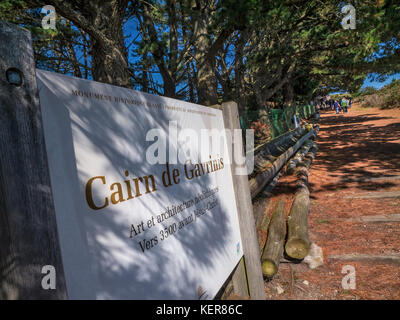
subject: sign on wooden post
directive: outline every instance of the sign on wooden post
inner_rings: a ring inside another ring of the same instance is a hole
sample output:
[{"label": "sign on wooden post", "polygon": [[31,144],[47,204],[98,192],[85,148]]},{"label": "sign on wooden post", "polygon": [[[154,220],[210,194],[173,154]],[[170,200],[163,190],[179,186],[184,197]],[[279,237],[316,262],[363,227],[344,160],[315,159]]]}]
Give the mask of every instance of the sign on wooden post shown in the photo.
[{"label": "sign on wooden post", "polygon": [[[242,271],[234,273],[233,282],[242,285],[243,296],[248,284],[251,298],[264,299],[263,283],[247,176],[232,176],[231,167],[235,170],[235,162],[229,163],[229,149],[224,129],[238,128],[237,108],[224,106],[222,111],[172,99],[147,94],[128,89],[37,70],[40,101],[39,106],[32,49],[28,32],[2,23],[0,33],[10,45],[2,49],[0,92],[1,138],[0,197],[1,241],[0,246],[1,293],[3,298],[60,298],[85,299],[212,299],[243,256]],[[44,278],[52,272],[56,279]]]},{"label": "sign on wooden post", "polygon": [[38,70],[37,74],[44,124],[45,137],[68,293],[72,299],[213,299],[242,256],[243,252],[233,184],[229,163],[222,111],[182,101],[148,94],[124,88]]}]

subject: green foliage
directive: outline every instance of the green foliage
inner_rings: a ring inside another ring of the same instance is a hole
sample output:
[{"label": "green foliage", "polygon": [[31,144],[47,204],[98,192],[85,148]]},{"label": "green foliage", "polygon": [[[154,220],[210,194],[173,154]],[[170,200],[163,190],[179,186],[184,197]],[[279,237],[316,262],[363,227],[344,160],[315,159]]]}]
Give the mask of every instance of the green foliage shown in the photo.
[{"label": "green foliage", "polygon": [[389,84],[383,87],[379,91],[373,88],[367,87],[360,91],[360,93],[358,96],[358,101],[360,101],[362,107],[376,107],[382,109],[387,109],[400,108],[400,79],[394,80]]},{"label": "green foliage", "polygon": [[73,74],[76,76],[88,78],[90,74],[90,67],[86,64],[77,61],[76,52],[84,47],[88,51],[87,44],[87,39],[83,35],[80,29],[75,27],[72,23],[63,18],[61,15],[57,15],[56,22],[56,29],[43,29],[41,23],[44,16],[41,12],[41,9],[46,3],[42,1],[7,0],[0,3],[0,19],[2,19],[21,26],[31,31],[35,56],[36,66],[42,69],[54,71],[66,74]]},{"label": "green foliage", "polygon": [[376,93],[378,90],[373,87],[366,87],[360,90],[361,95],[370,95]]},{"label": "green foliage", "polygon": [[[316,0],[303,1],[293,0],[272,1],[252,0],[194,0],[132,0],[124,12],[124,21],[135,21],[138,30],[125,30],[124,39],[117,39],[112,25],[106,26],[101,30],[89,30],[90,26],[63,18],[58,10],[57,17],[57,31],[43,30],[40,24],[42,16],[39,10],[45,1],[4,0],[0,4],[0,18],[23,26],[32,30],[37,67],[90,78],[91,48],[98,39],[98,34],[107,35],[111,40],[125,43],[134,88],[157,94],[167,94],[176,98],[198,102],[200,91],[208,88],[217,94],[217,101],[236,100],[242,111],[262,109],[269,105],[282,109],[288,106],[308,103],[313,97],[335,91],[347,91],[359,96],[367,96],[365,92],[359,90],[366,76],[372,72],[387,75],[400,71],[400,44],[399,40],[400,20],[400,5],[390,0],[367,0],[354,2],[357,17],[356,29],[344,30],[340,23],[344,15],[339,11],[345,2],[337,0],[320,1]],[[95,2],[71,0],[58,3],[71,11],[101,18],[101,12],[96,11]],[[111,12],[120,8],[122,1],[102,1],[100,6],[109,6]],[[398,93],[384,99],[386,105],[394,105]],[[130,32],[140,34],[132,41],[127,39]],[[75,14],[71,20],[78,19]],[[48,0],[49,4],[57,2]]]}]

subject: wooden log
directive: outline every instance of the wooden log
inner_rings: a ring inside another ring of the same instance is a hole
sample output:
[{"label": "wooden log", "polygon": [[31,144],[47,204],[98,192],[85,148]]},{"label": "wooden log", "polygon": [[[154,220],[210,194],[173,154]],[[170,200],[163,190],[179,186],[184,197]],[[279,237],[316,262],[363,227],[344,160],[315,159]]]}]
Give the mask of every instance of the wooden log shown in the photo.
[{"label": "wooden log", "polygon": [[257,154],[258,151],[262,149],[269,146],[274,145],[272,144],[276,145],[280,143],[286,139],[289,139],[294,136],[300,134],[298,133],[304,134],[304,128],[300,127],[299,127],[295,129],[287,132],[271,140],[266,142],[262,145],[259,146],[254,149],[254,153]]},{"label": "wooden log", "polygon": [[314,127],[315,136],[317,136],[319,132],[320,128],[319,124],[317,125],[316,125],[315,129]]},{"label": "wooden log", "polygon": [[287,224],[288,224],[288,239],[286,243],[285,248],[286,254],[290,257],[294,259],[302,260],[306,257],[308,253],[310,248],[310,244],[308,232],[308,217],[310,204],[309,193],[307,189],[301,188],[296,194],[291,207],[289,216]]},{"label": "wooden log", "polygon": [[[67,299],[67,292],[59,242],[45,146],[42,119],[37,86],[35,65],[30,32],[14,25],[0,21],[0,101],[0,265],[0,299]],[[42,272],[44,266],[52,266],[55,273],[55,289],[42,287],[42,281],[49,271]]]},{"label": "wooden log", "polygon": [[288,238],[285,247],[286,254],[292,258],[300,260],[304,259],[307,255],[310,248],[310,244],[308,230],[308,218],[310,205],[308,181],[308,171],[317,151],[317,146],[314,141],[311,149],[307,154],[304,160],[296,170],[297,182],[297,189],[290,211],[288,222]]},{"label": "wooden log", "polygon": [[270,145],[270,151],[272,155],[277,156],[281,155],[284,152],[289,148],[295,144],[306,132],[304,128],[302,127],[298,127],[297,129],[293,130],[291,135],[286,136],[285,138],[278,141]]},{"label": "wooden log", "polygon": [[305,132],[303,128],[299,127],[263,145],[254,150],[254,168],[253,173],[249,176],[252,177],[266,170],[271,167],[278,156],[279,156],[298,141]]},{"label": "wooden log", "polygon": [[265,244],[266,242],[267,230],[270,219],[268,213],[271,209],[272,211],[273,203],[270,199],[266,201],[265,202],[264,213],[265,213],[258,225],[257,227],[258,237],[258,241],[260,250],[259,255],[261,257],[264,250]]},{"label": "wooden log", "polygon": [[269,141],[262,145],[254,149],[254,153],[255,157],[260,153],[268,154],[276,157],[282,154],[287,148],[295,143],[299,138],[305,134],[305,131],[303,127],[299,127],[282,135],[270,141]]},{"label": "wooden log", "polygon": [[[272,192],[279,180],[282,175],[282,169],[273,179],[256,197],[253,201],[253,210],[255,218],[256,224],[256,228],[257,232],[263,232],[263,230],[267,230],[267,227],[269,222],[269,218],[268,214],[264,214],[270,210],[273,204],[270,198],[272,196]],[[265,246],[266,239],[259,235],[258,240],[260,251],[260,257],[262,256],[263,250]]]},{"label": "wooden log", "polygon": [[268,233],[267,240],[261,260],[262,260],[262,265],[263,275],[266,277],[271,278],[275,275],[278,270],[279,262],[283,256],[284,243],[285,237],[285,221],[286,215],[284,205],[284,199],[280,198],[273,212],[270,223],[268,229]]},{"label": "wooden log", "polygon": [[312,142],[311,140],[307,140],[295,155],[288,163],[286,169],[286,173],[289,174],[293,174],[297,166],[304,158],[311,147],[312,146]]},{"label": "wooden log", "polygon": [[307,188],[308,190],[308,179],[309,169],[315,157],[318,150],[318,145],[314,142],[312,142],[311,148],[304,158],[302,162],[298,165],[296,169],[295,174],[297,178],[297,189],[303,188]]},{"label": "wooden log", "polygon": [[253,177],[259,173],[260,173],[271,167],[276,158],[268,154],[263,155],[265,154],[258,153],[254,158],[254,168],[252,173],[249,177]]},{"label": "wooden log", "polygon": [[253,200],[253,210],[255,218],[256,224],[256,229],[260,228],[266,208],[272,194],[272,192],[279,180],[282,174],[282,170],[280,170],[272,180]]},{"label": "wooden log", "polygon": [[251,193],[251,197],[254,198],[273,178],[277,173],[292,156],[301,146],[313,133],[312,129],[306,134],[299,139],[293,146],[288,149],[280,156],[276,160],[269,169],[257,175],[249,180],[250,189]]}]

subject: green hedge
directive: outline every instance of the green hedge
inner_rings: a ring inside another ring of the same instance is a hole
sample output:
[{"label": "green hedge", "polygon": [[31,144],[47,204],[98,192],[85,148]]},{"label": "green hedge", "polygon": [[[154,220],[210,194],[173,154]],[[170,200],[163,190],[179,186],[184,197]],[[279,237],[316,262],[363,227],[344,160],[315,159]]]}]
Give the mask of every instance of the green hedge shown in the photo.
[{"label": "green hedge", "polygon": [[272,139],[283,134],[288,131],[292,130],[295,127],[292,121],[295,114],[301,119],[307,119],[311,117],[316,111],[315,106],[307,105],[302,106],[298,106],[288,107],[284,109],[273,109],[271,108],[262,110],[254,111],[248,111],[243,115],[241,115],[240,120],[243,130],[251,128],[251,124],[255,122],[259,122],[266,123],[270,131],[269,138]]},{"label": "green hedge", "polygon": [[292,121],[295,114],[301,119],[307,119],[311,117],[316,111],[315,106],[306,105],[304,106],[300,106],[288,107],[284,109],[268,109],[267,113],[268,113],[267,121],[271,130],[271,137],[272,139],[280,135],[284,134],[284,133],[293,129],[294,125]]}]

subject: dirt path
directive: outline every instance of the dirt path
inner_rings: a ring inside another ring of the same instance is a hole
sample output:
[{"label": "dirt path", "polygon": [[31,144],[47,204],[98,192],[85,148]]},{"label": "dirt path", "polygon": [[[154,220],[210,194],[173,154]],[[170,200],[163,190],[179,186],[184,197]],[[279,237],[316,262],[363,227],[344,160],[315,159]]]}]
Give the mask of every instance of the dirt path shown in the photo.
[{"label": "dirt path", "polygon": [[[337,115],[331,110],[321,114],[320,132],[317,140],[319,151],[310,171],[311,203],[309,222],[310,239],[324,250],[324,265],[312,270],[306,264],[292,264],[282,263],[278,273],[272,281],[266,282],[267,298],[272,299],[400,299],[400,110],[361,109],[356,104],[349,113]],[[292,177],[283,177],[274,191],[273,202],[280,196],[285,195],[287,204],[287,211],[289,211],[294,185]],[[343,266],[351,266],[355,268],[356,289],[342,289]]]}]

